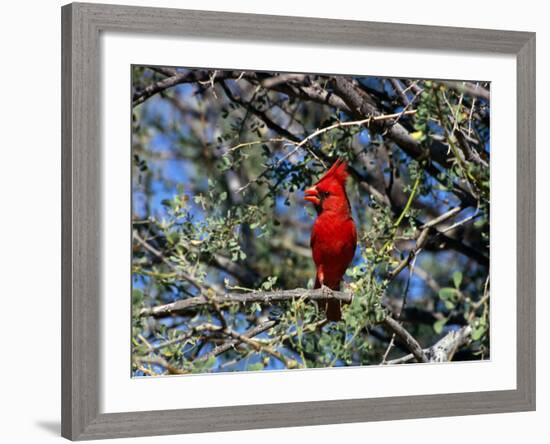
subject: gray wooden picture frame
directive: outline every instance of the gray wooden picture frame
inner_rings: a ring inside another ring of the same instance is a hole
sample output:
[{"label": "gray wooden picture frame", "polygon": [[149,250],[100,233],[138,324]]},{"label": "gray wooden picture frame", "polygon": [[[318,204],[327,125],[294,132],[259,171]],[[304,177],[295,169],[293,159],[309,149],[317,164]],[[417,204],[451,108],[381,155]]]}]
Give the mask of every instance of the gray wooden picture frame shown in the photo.
[{"label": "gray wooden picture frame", "polygon": [[[274,16],[75,3],[62,7],[62,436],[76,440],[323,424],[535,410],[535,37],[535,33]],[[346,46],[367,46],[508,54],[517,57],[517,386],[516,390],[343,400],[120,413],[101,413],[99,409],[100,263],[101,254],[100,196],[102,163],[100,157],[100,33],[106,31],[276,41]]]}]

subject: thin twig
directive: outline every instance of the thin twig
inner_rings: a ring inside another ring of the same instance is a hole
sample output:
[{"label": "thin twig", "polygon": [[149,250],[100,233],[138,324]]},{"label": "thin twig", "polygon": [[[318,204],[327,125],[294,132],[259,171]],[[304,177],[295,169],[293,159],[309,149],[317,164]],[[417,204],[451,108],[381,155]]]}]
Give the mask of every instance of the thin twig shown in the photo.
[{"label": "thin twig", "polygon": [[[418,252],[415,255],[409,268],[409,273],[405,288],[403,293],[403,301],[396,316],[396,321],[401,321],[402,315],[404,311],[406,306],[408,293],[412,276],[414,272],[415,265]],[[386,362],[388,356],[394,345],[396,333],[394,332],[389,343],[385,352],[382,359],[382,365]]]},{"label": "thin twig", "polygon": [[175,271],[177,275],[188,281],[190,283],[198,290],[199,290],[201,293],[206,285],[200,283],[193,277],[187,273],[184,272],[180,269],[174,264],[165,257],[160,251],[156,249],[147,242],[135,231],[133,233],[133,238],[141,245],[152,254],[157,257],[171,269]]},{"label": "thin twig", "polygon": [[[422,227],[416,239],[416,244],[414,249],[388,274],[388,279],[390,280],[397,276],[402,270],[408,266],[408,265],[418,253],[426,244],[428,240],[428,236],[430,229],[454,216],[463,209],[460,207],[455,207],[450,210],[426,223]],[[438,231],[437,234],[443,233],[442,231]]]},{"label": "thin twig", "polygon": [[210,323],[206,323],[191,328],[190,331],[187,332],[174,338],[155,345],[151,345],[149,348],[150,351],[155,351],[184,342],[191,338],[198,333],[203,331],[218,332],[224,328]]},{"label": "thin twig", "polygon": [[254,348],[255,351],[269,354],[284,363],[287,368],[293,368],[297,366],[297,361],[286,358],[282,353],[275,350],[271,347],[261,342],[251,339],[254,337],[270,329],[276,325],[277,321],[268,321],[251,328],[245,332],[241,334],[229,329],[227,329],[223,332],[233,339],[215,348],[207,354],[201,357],[199,361],[206,361],[211,358],[219,355],[235,347],[240,343],[244,342]]},{"label": "thin twig", "polygon": [[229,153],[245,147],[247,147],[262,144],[278,142],[287,142],[291,144],[293,143],[293,142],[286,138],[282,137],[280,138],[273,138],[265,140],[261,140],[249,142],[241,143],[237,145],[227,148],[227,153]]},{"label": "thin twig", "polygon": [[473,84],[469,82],[459,82],[441,81],[441,83],[453,89],[462,93],[488,101],[490,100],[490,92],[485,88],[479,85],[479,83]]},{"label": "thin twig", "polygon": [[[351,121],[339,122],[317,130],[306,137],[296,144],[294,148],[278,160],[272,168],[278,168],[280,164],[292,156],[302,147],[316,137],[334,129],[345,127],[367,125],[373,122],[393,119],[402,115],[403,113],[394,113],[396,114],[391,114],[375,116],[371,116],[365,119]],[[261,175],[250,181],[237,191],[241,192],[248,188],[252,184],[256,182],[263,175]],[[404,114],[409,115],[415,114],[417,110],[408,110]]]},{"label": "thin twig", "polygon": [[481,213],[477,213],[464,219],[442,230],[441,229],[441,233],[445,233],[465,224],[475,219],[481,215]]}]

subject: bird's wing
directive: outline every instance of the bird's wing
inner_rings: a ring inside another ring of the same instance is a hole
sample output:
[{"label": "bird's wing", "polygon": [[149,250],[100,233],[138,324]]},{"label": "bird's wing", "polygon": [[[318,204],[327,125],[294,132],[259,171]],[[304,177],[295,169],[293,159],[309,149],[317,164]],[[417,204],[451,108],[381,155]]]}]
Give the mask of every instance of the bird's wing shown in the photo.
[{"label": "bird's wing", "polygon": [[310,241],[310,247],[313,248],[314,248],[315,243],[317,238],[316,233],[315,226],[314,226],[311,232]]}]

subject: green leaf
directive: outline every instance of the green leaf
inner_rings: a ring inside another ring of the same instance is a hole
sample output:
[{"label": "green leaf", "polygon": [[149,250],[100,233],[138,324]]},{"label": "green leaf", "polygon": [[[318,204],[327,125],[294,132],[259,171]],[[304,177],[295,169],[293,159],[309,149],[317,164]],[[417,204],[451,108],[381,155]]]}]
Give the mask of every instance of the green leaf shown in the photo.
[{"label": "green leaf", "polygon": [[386,315],[383,311],[377,311],[375,314],[375,321],[378,323],[382,322]]},{"label": "green leaf", "polygon": [[133,289],[132,294],[132,300],[133,304],[137,305],[141,303],[143,299],[143,292],[139,289]]},{"label": "green leaf", "polygon": [[211,356],[204,364],[204,368],[207,369],[211,368],[215,365],[216,361],[216,357],[215,356]]},{"label": "green leaf", "polygon": [[232,160],[225,156],[221,158],[221,162],[220,169],[221,171],[225,171],[231,168],[232,164]]},{"label": "green leaf", "polygon": [[441,334],[442,331],[448,320],[447,318],[443,318],[443,319],[438,320],[433,324],[433,328],[436,334]]},{"label": "green leaf", "polygon": [[474,341],[481,339],[485,333],[486,331],[486,327],[481,325],[473,329],[471,336]]},{"label": "green leaf", "polygon": [[259,362],[260,363],[256,363],[248,365],[247,370],[250,371],[259,371],[264,369],[264,367],[263,363]]},{"label": "green leaf", "polygon": [[450,300],[446,300],[445,302],[444,300],[444,304],[447,310],[451,310],[455,308],[455,304],[451,301]]},{"label": "green leaf", "polygon": [[277,277],[275,276],[271,276],[273,277],[268,277],[267,280],[262,283],[261,287],[266,291],[268,291],[272,289],[275,284],[277,280]]},{"label": "green leaf", "polygon": [[456,296],[456,288],[444,287],[439,290],[439,297],[443,300],[449,300],[453,301]]},{"label": "green leaf", "polygon": [[481,218],[477,220],[473,224],[476,229],[480,229],[483,228],[486,223],[486,220],[483,218]]},{"label": "green leaf", "polygon": [[179,239],[179,235],[178,232],[174,231],[170,231],[172,232],[167,233],[166,238],[169,244],[173,245],[177,243]]},{"label": "green leaf", "polygon": [[452,276],[454,285],[457,290],[460,287],[463,277],[462,273],[459,271],[455,271]]},{"label": "green leaf", "polygon": [[252,303],[249,309],[250,312],[253,313],[258,313],[262,311],[262,309],[261,305],[257,302],[253,303]]}]

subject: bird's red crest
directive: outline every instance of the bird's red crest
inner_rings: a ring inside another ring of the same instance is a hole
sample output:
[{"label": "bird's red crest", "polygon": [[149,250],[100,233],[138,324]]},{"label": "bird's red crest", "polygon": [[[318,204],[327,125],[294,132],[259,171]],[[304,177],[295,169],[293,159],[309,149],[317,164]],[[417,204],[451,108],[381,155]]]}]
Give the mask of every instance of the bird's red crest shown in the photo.
[{"label": "bird's red crest", "polygon": [[317,183],[317,185],[326,180],[331,179],[335,180],[343,186],[345,186],[345,183],[348,176],[347,167],[347,163],[339,158],[331,167],[321,178]]}]

